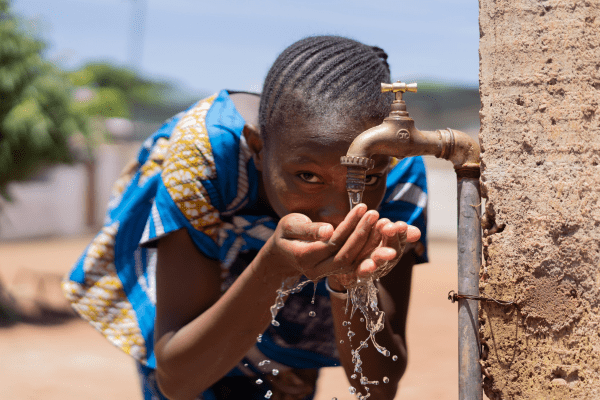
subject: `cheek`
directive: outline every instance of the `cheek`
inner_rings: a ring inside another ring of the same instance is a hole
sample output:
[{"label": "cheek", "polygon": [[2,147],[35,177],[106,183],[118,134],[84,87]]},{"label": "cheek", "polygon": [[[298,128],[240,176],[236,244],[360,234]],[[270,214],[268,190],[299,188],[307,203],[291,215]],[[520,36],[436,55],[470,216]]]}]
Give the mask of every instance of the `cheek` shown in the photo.
[{"label": "cheek", "polygon": [[380,205],[383,200],[386,188],[386,185],[382,185],[376,189],[369,191],[365,191],[363,197],[363,201],[368,207],[368,209],[377,209]]}]

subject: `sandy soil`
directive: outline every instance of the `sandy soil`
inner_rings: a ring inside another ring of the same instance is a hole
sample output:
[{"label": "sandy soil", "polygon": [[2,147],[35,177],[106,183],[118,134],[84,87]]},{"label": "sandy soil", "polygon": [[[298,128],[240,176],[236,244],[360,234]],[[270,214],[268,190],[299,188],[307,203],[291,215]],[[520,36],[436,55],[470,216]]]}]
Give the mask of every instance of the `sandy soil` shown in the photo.
[{"label": "sandy soil", "polygon": [[[50,239],[22,242],[0,243],[0,280],[28,314],[24,321],[0,327],[0,399],[20,400],[25,399],[67,400],[72,399],[141,399],[134,363],[126,355],[115,348],[85,322],[73,317],[60,292],[58,285],[61,276],[67,273],[91,237],[64,239]],[[447,300],[447,293],[456,287],[456,244],[452,242],[431,242],[430,247],[431,263],[415,267],[408,324],[409,366],[396,399],[411,400],[449,400],[458,398],[457,337],[457,307]],[[340,368],[327,368],[319,378],[317,400],[328,400],[336,397],[340,400],[356,399],[348,391],[348,383]]]}]

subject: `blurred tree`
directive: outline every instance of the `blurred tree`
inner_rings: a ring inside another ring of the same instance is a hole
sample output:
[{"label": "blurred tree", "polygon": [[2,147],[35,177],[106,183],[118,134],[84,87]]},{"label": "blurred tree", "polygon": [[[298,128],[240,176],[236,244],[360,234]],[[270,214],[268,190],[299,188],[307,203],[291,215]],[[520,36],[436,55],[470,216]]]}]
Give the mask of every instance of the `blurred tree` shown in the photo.
[{"label": "blurred tree", "polygon": [[8,199],[7,184],[12,181],[20,181],[28,178],[44,165],[59,163],[68,163],[73,161],[73,153],[70,149],[69,138],[75,134],[86,135],[88,131],[86,119],[76,108],[73,99],[73,86],[67,76],[51,63],[45,60],[42,55],[45,45],[35,34],[26,30],[20,21],[11,12],[8,0],[0,0],[0,96],[1,100],[0,105],[0,197]]},{"label": "blurred tree", "polygon": [[173,84],[163,81],[147,79],[130,69],[113,65],[109,63],[94,62],[87,64],[80,69],[69,74],[70,81],[79,88],[77,97],[81,100],[77,106],[79,110],[90,116],[98,116],[106,118],[117,117],[150,122],[161,122],[177,113],[198,97],[186,94]]}]

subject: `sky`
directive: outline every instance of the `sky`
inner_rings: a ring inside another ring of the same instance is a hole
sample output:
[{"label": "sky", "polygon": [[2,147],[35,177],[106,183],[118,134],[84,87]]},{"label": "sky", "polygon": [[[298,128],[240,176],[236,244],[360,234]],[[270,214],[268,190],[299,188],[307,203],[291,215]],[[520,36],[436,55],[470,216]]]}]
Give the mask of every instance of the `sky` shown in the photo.
[{"label": "sky", "polygon": [[74,69],[90,61],[107,61],[136,69],[145,76],[172,82],[191,93],[211,93],[223,89],[259,91],[270,66],[280,52],[295,41],[310,35],[331,34],[346,36],[367,44],[381,47],[388,53],[393,79],[417,81],[434,79],[469,86],[478,85],[479,52],[478,0],[177,0],[12,0],[12,7],[48,44],[46,57],[67,69]]}]

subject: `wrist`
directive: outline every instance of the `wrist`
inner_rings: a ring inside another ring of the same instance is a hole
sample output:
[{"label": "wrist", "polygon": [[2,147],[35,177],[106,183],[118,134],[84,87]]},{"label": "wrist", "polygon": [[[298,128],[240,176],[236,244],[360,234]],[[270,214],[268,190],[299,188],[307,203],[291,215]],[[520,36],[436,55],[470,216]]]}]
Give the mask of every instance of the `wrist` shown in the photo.
[{"label": "wrist", "polygon": [[348,294],[347,290],[344,286],[339,283],[339,281],[331,276],[325,277],[325,284],[327,291],[330,293],[330,297],[333,297],[345,300],[348,298]]}]

